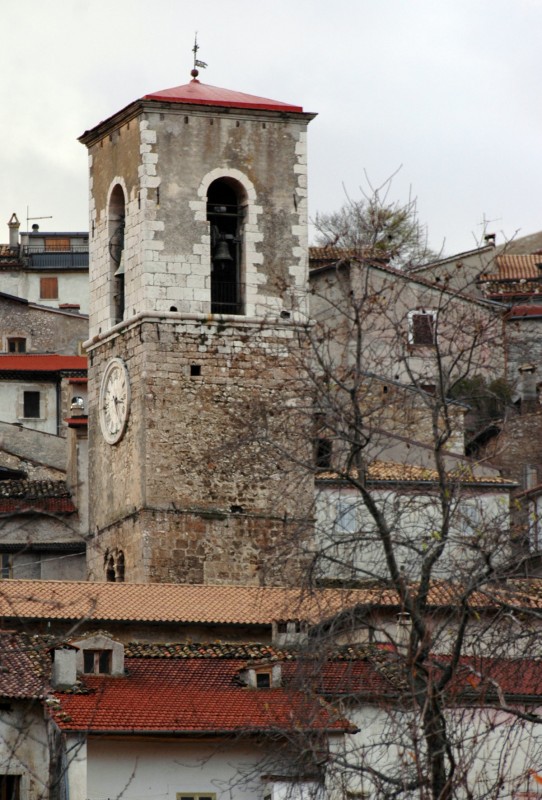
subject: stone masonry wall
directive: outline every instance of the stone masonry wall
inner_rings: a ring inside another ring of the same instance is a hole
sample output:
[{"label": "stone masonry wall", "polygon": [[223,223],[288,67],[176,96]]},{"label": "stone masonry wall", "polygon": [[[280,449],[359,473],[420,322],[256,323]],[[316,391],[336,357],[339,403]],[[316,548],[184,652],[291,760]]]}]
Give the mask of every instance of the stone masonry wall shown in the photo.
[{"label": "stone masonry wall", "polygon": [[26,338],[27,352],[40,353],[54,353],[68,355],[77,355],[79,343],[88,339],[88,318],[84,316],[79,316],[51,310],[39,309],[20,302],[0,298],[0,351],[8,352],[7,337],[21,337]]},{"label": "stone masonry wall", "polygon": [[151,106],[137,117],[117,126],[90,146],[91,197],[90,282],[92,336],[105,332],[113,325],[111,270],[108,245],[110,234],[108,204],[113,186],[121,185],[126,201],[125,246],[123,254],[126,304],[125,319],[144,311],[169,311],[209,313],[211,269],[210,248],[210,225],[207,221],[206,201],[208,186],[217,178],[229,178],[242,188],[244,211],[242,280],[246,315],[276,315],[285,310],[306,314],[307,246],[307,203],[306,127],[309,115],[292,115],[287,119],[277,113],[229,109],[227,116],[220,110],[172,106],[157,114]]},{"label": "stone masonry wall", "polygon": [[[306,529],[312,508],[312,477],[306,467],[311,461],[310,404],[298,379],[304,355],[298,328],[287,322],[270,326],[247,320],[184,320],[173,314],[159,320],[146,320],[91,351],[90,478],[95,496],[91,507],[91,529],[96,535],[90,569],[99,574],[104,551],[115,546],[125,550],[126,580],[261,581],[260,572],[271,551],[278,557],[280,539],[292,537],[299,528]],[[107,445],[101,436],[97,411],[99,386],[105,365],[112,354],[122,357],[128,365],[132,390],[131,412],[125,436],[117,445]],[[164,512],[164,524],[142,522],[141,508]],[[288,583],[288,576],[276,567],[274,580]],[[238,565],[229,568],[232,553],[237,553]],[[163,530],[161,544],[152,536]],[[137,524],[123,522],[136,514]]]}]

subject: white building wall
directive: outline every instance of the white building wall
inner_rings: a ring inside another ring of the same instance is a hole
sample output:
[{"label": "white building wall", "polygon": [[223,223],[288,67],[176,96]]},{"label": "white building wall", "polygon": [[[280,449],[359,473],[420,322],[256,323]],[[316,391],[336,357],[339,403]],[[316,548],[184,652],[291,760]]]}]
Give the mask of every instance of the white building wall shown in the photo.
[{"label": "white building wall", "polygon": [[[280,763],[284,772],[284,761],[273,760],[268,748],[225,740],[208,744],[167,739],[145,741],[129,739],[91,738],[88,742],[88,781],[86,797],[90,800],[105,800],[119,796],[126,800],[139,800],[144,797],[160,798],[160,800],[176,800],[178,794],[216,794],[217,800],[262,800],[269,792],[269,787],[262,779],[263,774],[276,774]],[[286,800],[287,795],[281,786],[272,800]],[[295,800],[305,800],[307,795],[298,793]],[[69,800],[85,800],[80,795]]]},{"label": "white building wall", "polygon": [[[375,522],[355,489],[332,486],[319,488],[316,500],[316,540],[318,544],[318,573],[323,578],[350,580],[384,579],[389,577],[382,541]],[[458,498],[453,504],[449,537],[443,555],[434,566],[433,577],[458,576],[479,565],[483,565],[485,553],[491,552],[492,558],[501,560],[509,554],[509,500],[507,492],[491,492],[472,494],[466,490],[458,492]],[[441,542],[442,522],[438,495],[392,490],[372,491],[389,527],[398,565],[413,580],[418,576],[422,560]]]},{"label": "white building wall", "polygon": [[[18,423],[28,428],[51,434],[57,434],[57,402],[56,385],[50,382],[2,381],[0,385],[0,421],[10,423]],[[40,417],[24,417],[24,395],[25,391],[33,392],[40,391]]]},{"label": "white building wall", "polygon": [[29,700],[11,701],[12,710],[10,713],[2,712],[0,720],[0,774],[21,776],[21,800],[42,800],[47,796],[49,773],[49,763],[48,746],[45,726],[43,722],[43,711],[40,705]]}]

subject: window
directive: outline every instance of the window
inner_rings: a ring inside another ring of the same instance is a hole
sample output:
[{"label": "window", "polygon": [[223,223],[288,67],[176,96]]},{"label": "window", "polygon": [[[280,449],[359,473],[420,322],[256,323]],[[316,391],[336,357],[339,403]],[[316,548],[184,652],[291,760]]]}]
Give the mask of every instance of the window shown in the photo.
[{"label": "window", "polygon": [[216,793],[194,793],[190,794],[180,793],[176,793],[176,800],[216,800]]},{"label": "window", "polygon": [[58,279],[55,275],[55,277],[44,277],[40,278],[40,299],[58,299]]},{"label": "window", "polygon": [[89,674],[111,674],[112,658],[112,650],[84,650],[83,656],[84,658],[84,673]]},{"label": "window", "polygon": [[71,247],[70,239],[67,237],[45,237],[45,252],[69,252]]},{"label": "window", "polygon": [[207,196],[207,219],[210,224],[211,244],[211,312],[221,314],[243,314],[243,305],[241,277],[242,273],[242,255],[244,212],[244,194],[242,186],[232,179],[220,178],[210,184]]},{"label": "window", "polygon": [[342,497],[337,500],[336,507],[336,521],[335,519],[336,528],[339,533],[352,534],[356,532],[358,528],[357,521],[357,506],[356,499],[349,497]]},{"label": "window", "polygon": [[24,391],[23,396],[23,418],[40,418],[40,391]]},{"label": "window", "polygon": [[26,338],[22,337],[7,337],[7,349],[9,353],[26,353]]},{"label": "window", "polygon": [[0,561],[1,579],[11,579],[13,574],[12,569],[12,555],[8,553],[0,553]]},{"label": "window", "polygon": [[436,315],[434,311],[420,309],[409,313],[409,343],[416,346],[434,346],[435,342]]},{"label": "window", "polygon": [[20,791],[21,775],[4,775],[6,774],[0,776],[0,800],[20,800]]},{"label": "window", "polygon": [[112,189],[109,205],[108,230],[109,234],[109,254],[111,285],[111,308],[114,325],[124,320],[125,308],[125,274],[123,253],[125,242],[125,199],[122,187],[118,184]]},{"label": "window", "polygon": [[271,674],[270,670],[265,672],[256,672],[256,684],[257,688],[270,688],[271,684]]},{"label": "window", "polygon": [[332,462],[332,441],[328,438],[322,437],[318,437],[315,442],[315,466],[319,469],[327,470],[331,468]]}]

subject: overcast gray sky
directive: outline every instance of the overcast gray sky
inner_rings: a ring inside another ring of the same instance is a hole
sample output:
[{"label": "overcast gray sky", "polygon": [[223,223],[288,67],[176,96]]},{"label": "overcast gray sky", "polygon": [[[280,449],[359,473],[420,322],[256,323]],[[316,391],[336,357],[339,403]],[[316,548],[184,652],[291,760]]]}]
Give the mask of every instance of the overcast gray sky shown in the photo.
[{"label": "overcast gray sky", "polygon": [[27,206],[31,217],[52,215],[53,219],[39,221],[43,230],[87,230],[87,153],[76,137],[141,95],[189,82],[194,32],[198,30],[199,57],[209,64],[199,77],[205,83],[294,103],[319,114],[309,127],[310,213],[333,210],[343,204],[345,188],[354,197],[366,186],[365,173],[376,186],[401,167],[393,185],[393,199],[405,199],[411,191],[418,199],[419,216],[428,227],[430,244],[449,253],[472,247],[483,232],[482,219],[488,219],[488,229],[508,238],[542,229],[538,197],[542,189],[542,104],[540,95],[542,0],[193,0],[20,0],[0,3],[2,46],[0,50],[1,151],[0,241],[8,241],[7,221],[14,210],[26,228]]}]

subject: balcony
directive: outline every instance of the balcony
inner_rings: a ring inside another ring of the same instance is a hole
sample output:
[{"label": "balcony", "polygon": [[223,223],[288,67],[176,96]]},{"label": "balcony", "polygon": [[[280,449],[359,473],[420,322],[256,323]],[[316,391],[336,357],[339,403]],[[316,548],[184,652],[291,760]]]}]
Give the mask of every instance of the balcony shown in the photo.
[{"label": "balcony", "polygon": [[88,243],[84,244],[67,246],[61,246],[54,248],[50,246],[38,245],[28,245],[23,247],[23,255],[27,268],[50,270],[75,268],[80,269],[88,269],[89,263],[89,250]]}]

